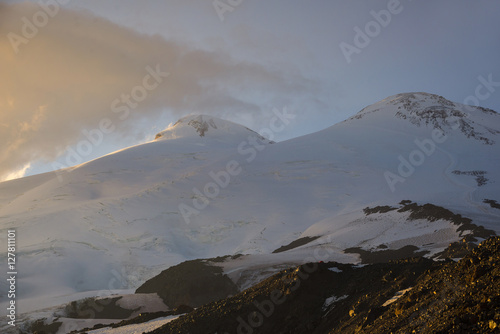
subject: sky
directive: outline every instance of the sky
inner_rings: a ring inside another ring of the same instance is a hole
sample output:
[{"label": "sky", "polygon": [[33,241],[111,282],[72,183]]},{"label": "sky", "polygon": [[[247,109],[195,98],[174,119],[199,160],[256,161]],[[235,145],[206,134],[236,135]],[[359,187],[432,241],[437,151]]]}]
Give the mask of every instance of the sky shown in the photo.
[{"label": "sky", "polygon": [[273,138],[280,141],[315,132],[342,121],[369,105],[397,93],[420,91],[441,95],[455,102],[478,105],[500,111],[500,2],[447,0],[437,1],[385,0],[378,1],[296,0],[157,0],[146,1],[116,0],[43,0],[30,2],[0,1],[0,180],[7,180],[76,165],[126,147],[152,140],[157,133],[187,114],[208,114],[242,124],[258,132],[266,128],[276,112],[293,114],[296,118]]}]

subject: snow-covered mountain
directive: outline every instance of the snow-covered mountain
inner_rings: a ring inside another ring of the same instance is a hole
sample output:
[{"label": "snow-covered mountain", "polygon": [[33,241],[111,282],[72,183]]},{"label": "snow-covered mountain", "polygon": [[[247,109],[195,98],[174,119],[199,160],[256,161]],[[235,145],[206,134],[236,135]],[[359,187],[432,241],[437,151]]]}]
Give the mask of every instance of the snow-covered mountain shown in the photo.
[{"label": "snow-covered mountain", "polygon": [[[247,280],[238,284],[243,288],[261,276],[248,274],[249,269],[267,268],[262,275],[287,265],[303,263],[320,251],[327,254],[330,261],[360,262],[357,253],[343,253],[346,248],[377,249],[397,249],[412,244],[432,256],[471,231],[445,219],[415,219],[409,211],[399,210],[362,210],[368,207],[387,206],[398,208],[401,201],[408,200],[421,204],[431,203],[471,219],[472,223],[500,233],[500,210],[492,204],[500,200],[500,115],[491,110],[454,103],[439,96],[423,93],[407,93],[389,97],[364,109],[349,119],[319,132],[279,143],[275,143],[240,125],[205,115],[188,116],[158,134],[154,141],[122,150],[84,164],[63,170],[0,183],[0,225],[3,239],[8,229],[16,228],[18,239],[18,304],[21,312],[28,312],[87,296],[107,294],[122,290],[131,291],[162,270],[185,260],[239,254],[254,255],[224,265],[225,272],[237,282],[246,272]],[[305,244],[284,252],[271,253],[277,249],[303,237],[310,237]],[[2,280],[2,292],[6,283]]]}]

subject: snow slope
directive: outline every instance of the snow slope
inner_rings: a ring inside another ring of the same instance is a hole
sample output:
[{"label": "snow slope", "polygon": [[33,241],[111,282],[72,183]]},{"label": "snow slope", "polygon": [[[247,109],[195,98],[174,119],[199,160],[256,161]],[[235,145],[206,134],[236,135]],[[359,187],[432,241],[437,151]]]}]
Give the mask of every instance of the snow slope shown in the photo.
[{"label": "snow slope", "polygon": [[[279,143],[273,143],[252,131],[234,123],[203,115],[188,116],[159,134],[154,141],[122,150],[87,163],[60,171],[0,183],[0,228],[4,239],[8,229],[16,228],[18,237],[18,304],[21,312],[28,312],[58,304],[61,300],[78,294],[105,295],[120,289],[133,289],[165,268],[186,260],[230,254],[256,254],[250,262],[228,265],[234,274],[250,266],[261,267],[304,262],[322,247],[330,250],[331,260],[357,262],[357,255],[343,253],[343,249],[357,246],[370,249],[381,244],[396,248],[411,243],[435,253],[460,236],[454,225],[446,221],[432,223],[408,220],[407,213],[392,212],[389,219],[365,215],[361,210],[367,206],[394,205],[403,200],[439,205],[473,219],[474,223],[499,231],[498,219],[500,211],[483,202],[484,198],[500,201],[500,116],[492,111],[451,102],[439,96],[423,93],[409,93],[392,96],[364,109],[349,119],[319,132]],[[270,254],[274,250],[303,236],[321,236],[312,243],[284,253]],[[7,284],[2,280],[0,288],[3,292]]]}]

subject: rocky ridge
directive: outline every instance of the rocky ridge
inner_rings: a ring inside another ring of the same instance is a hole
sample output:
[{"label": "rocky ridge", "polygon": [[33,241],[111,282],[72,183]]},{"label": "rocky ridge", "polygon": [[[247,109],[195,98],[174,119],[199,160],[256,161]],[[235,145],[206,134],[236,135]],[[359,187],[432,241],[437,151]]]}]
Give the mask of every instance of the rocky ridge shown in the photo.
[{"label": "rocky ridge", "polygon": [[[375,334],[402,333],[499,333],[500,320],[500,237],[493,237],[483,242],[458,262],[450,260],[436,262],[422,258],[414,258],[382,264],[375,264],[362,267],[335,263],[310,263],[278,273],[259,284],[232,297],[208,304],[150,333],[154,334],[173,333],[367,333]],[[400,298],[388,305],[388,300],[402,290]]]}]

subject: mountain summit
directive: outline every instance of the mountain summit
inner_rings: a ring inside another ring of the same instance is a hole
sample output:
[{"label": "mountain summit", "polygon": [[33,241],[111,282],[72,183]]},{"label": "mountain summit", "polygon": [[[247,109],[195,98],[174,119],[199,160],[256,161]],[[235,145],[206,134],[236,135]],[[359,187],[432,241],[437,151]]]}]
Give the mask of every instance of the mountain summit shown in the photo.
[{"label": "mountain summit", "polygon": [[413,93],[401,93],[387,98],[365,108],[349,119],[361,119],[373,113],[377,114],[383,113],[391,117],[395,116],[400,119],[406,120],[417,127],[425,126],[441,130],[446,134],[458,131],[468,138],[480,141],[488,145],[493,145],[499,138],[500,130],[500,115],[494,111],[490,109],[462,104],[450,101],[441,96],[422,92],[417,92]]},{"label": "mountain summit", "polygon": [[239,137],[239,139],[244,139],[250,135],[257,136],[259,140],[266,142],[270,142],[255,132],[241,125],[222,119],[207,115],[191,115],[182,118],[175,123],[156,135],[155,140],[168,140],[181,138],[194,137],[220,138],[227,137]]}]

